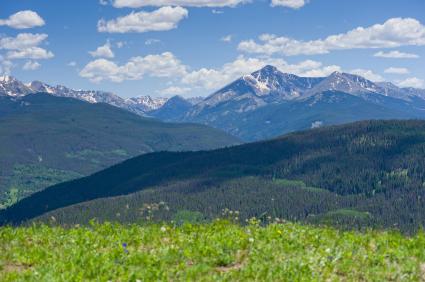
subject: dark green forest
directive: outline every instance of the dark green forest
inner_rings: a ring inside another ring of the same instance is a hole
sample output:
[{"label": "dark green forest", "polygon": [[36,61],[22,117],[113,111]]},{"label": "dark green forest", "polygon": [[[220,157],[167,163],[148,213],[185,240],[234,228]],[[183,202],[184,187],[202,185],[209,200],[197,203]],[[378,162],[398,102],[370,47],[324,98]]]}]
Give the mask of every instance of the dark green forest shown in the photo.
[{"label": "dark green forest", "polygon": [[278,217],[286,220],[335,225],[347,228],[357,227],[396,228],[406,232],[413,232],[425,224],[424,202],[425,192],[425,121],[406,121],[366,121],[293,133],[271,140],[210,151],[188,152],[168,152],[150,153],[129,160],[88,177],[53,186],[31,196],[0,213],[1,223],[18,224],[35,218],[65,224],[85,223],[91,219],[133,222],[146,221],[146,206],[153,205],[163,202],[167,209],[158,208],[153,218],[172,220],[183,212],[190,214],[197,213],[196,219],[210,219],[221,215],[223,208],[240,212],[238,220],[242,221],[253,216],[264,219]]},{"label": "dark green forest", "polygon": [[18,200],[44,188],[64,181],[88,175],[135,156],[154,151],[177,151],[211,149],[239,143],[237,139],[221,131],[200,125],[164,123],[153,119],[145,118],[106,104],[92,104],[74,99],[56,97],[46,94],[34,94],[18,99],[0,96],[0,209],[13,203]]}]

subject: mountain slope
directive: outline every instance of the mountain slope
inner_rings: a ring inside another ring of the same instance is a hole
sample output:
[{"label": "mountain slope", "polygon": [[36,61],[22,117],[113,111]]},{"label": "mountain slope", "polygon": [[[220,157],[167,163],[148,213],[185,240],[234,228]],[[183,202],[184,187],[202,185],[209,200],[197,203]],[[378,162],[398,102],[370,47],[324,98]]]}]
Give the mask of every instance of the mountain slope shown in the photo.
[{"label": "mountain slope", "polygon": [[145,118],[106,104],[91,104],[74,99],[57,97],[46,94],[35,94],[18,98],[0,97],[0,200],[5,200],[5,193],[14,188],[19,189],[21,196],[26,196],[34,191],[70,178],[89,174],[134,156],[154,151],[170,150],[174,151],[189,150],[200,150],[216,148],[238,143],[238,140],[220,131],[200,125],[188,124],[168,124],[156,120]]},{"label": "mountain slope", "polygon": [[[180,210],[198,211],[209,217],[221,212],[221,208],[240,209],[244,216],[259,216],[264,213],[289,219],[315,222],[334,221],[338,224],[391,227],[395,224],[403,230],[410,231],[425,223],[425,191],[423,187],[425,171],[425,121],[367,121],[347,125],[322,128],[291,134],[272,140],[205,152],[173,153],[153,153],[129,160],[88,177],[57,185],[28,197],[0,214],[1,221],[16,223],[45,214],[57,218],[62,223],[79,223],[88,220],[87,216],[108,220],[140,221],[140,208],[145,204],[167,201],[174,213]],[[126,195],[124,198],[109,198]]]}]

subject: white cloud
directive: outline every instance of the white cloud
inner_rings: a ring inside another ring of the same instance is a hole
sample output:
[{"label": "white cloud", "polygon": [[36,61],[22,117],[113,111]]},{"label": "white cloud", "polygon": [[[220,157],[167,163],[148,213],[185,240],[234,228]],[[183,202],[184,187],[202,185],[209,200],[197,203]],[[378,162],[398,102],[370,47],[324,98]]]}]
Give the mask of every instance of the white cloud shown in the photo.
[{"label": "white cloud", "polygon": [[22,70],[35,70],[41,67],[41,63],[40,65],[37,61],[27,61],[23,66]]},{"label": "white cloud", "polygon": [[171,96],[180,95],[184,94],[192,90],[190,89],[192,88],[185,87],[171,86],[167,88],[159,91],[160,94],[165,95]]},{"label": "white cloud", "polygon": [[16,13],[12,15],[7,19],[0,19],[0,26],[4,25],[13,28],[20,29],[24,29],[42,26],[45,25],[45,21],[35,12],[30,10],[24,10],[26,11],[21,11]]},{"label": "white cloud", "polygon": [[413,77],[400,81],[398,81],[397,84],[400,87],[406,87],[421,88],[425,88],[425,80],[417,78],[418,77]]},{"label": "white cloud", "polygon": [[421,46],[425,45],[425,26],[421,24],[418,20],[411,18],[392,18],[382,24],[378,24],[368,27],[359,27],[348,32],[329,36],[327,38],[308,41],[301,41],[286,37],[281,37],[271,34],[264,34],[259,37],[259,43],[253,40],[249,40],[240,42],[238,49],[245,52],[270,55],[275,54],[280,54],[288,56],[297,55],[302,55],[324,54],[334,50],[362,49],[367,48],[391,48],[412,45]]},{"label": "white cloud", "polygon": [[158,7],[165,6],[175,6],[198,7],[234,7],[238,5],[238,4],[242,4],[250,2],[250,0],[113,0],[113,6],[117,8],[129,7],[130,8],[138,8],[148,6],[154,6]]},{"label": "white cloud", "polygon": [[214,14],[222,14],[225,12],[220,10],[214,9],[213,8],[211,12]]},{"label": "white cloud", "polygon": [[13,67],[14,66],[12,61],[5,59],[1,54],[0,57],[0,74],[3,75],[10,75],[11,71],[11,70]]},{"label": "white cloud", "polygon": [[139,32],[139,33],[151,31],[165,31],[175,29],[180,21],[188,17],[188,11],[181,7],[177,7],[165,6],[151,12],[142,11],[140,12],[133,12],[126,16],[120,17],[116,19],[108,21],[101,19],[98,23],[98,32],[118,33]]},{"label": "white cloud", "polygon": [[228,35],[223,37],[222,36],[221,41],[226,42],[228,43],[232,41],[233,36],[232,35]]},{"label": "white cloud", "polygon": [[35,59],[33,60],[42,59],[49,59],[54,57],[53,53],[38,46],[48,37],[47,34],[37,34],[25,33],[21,33],[14,37],[8,37],[0,38],[0,49],[7,50],[9,51],[6,54],[7,59],[11,60],[18,59]]},{"label": "white cloud", "polygon": [[114,58],[115,55],[114,54],[111,48],[111,46],[110,42],[106,42],[103,46],[99,46],[95,51],[90,51],[89,53],[92,57],[103,58]]},{"label": "white cloud", "polygon": [[145,41],[145,45],[151,45],[162,42],[158,39],[150,38],[151,39],[148,39]]},{"label": "white cloud", "polygon": [[380,51],[374,54],[374,57],[388,58],[407,59],[412,59],[419,58],[419,55],[410,53],[406,53],[395,50],[396,51],[392,51],[386,52]]},{"label": "white cloud", "polygon": [[308,3],[308,0],[272,0],[271,2],[271,6],[275,7],[276,6],[281,6],[290,8],[294,9],[298,9],[302,7]]},{"label": "white cloud", "polygon": [[126,44],[126,42],[122,41],[118,41],[120,42],[116,42],[117,49],[118,47],[119,49],[125,46]]},{"label": "white cloud", "polygon": [[72,61],[67,64],[67,65],[71,67],[73,67],[77,66],[77,63],[74,61]]},{"label": "white cloud", "polygon": [[133,57],[125,64],[120,66],[110,60],[102,59],[98,59],[88,63],[80,73],[80,76],[89,79],[94,82],[100,82],[104,80],[107,80],[115,82],[121,82],[125,80],[139,80],[148,75],[152,77],[175,77],[184,76],[186,73],[186,66],[182,65],[180,61],[170,52],[166,52],[158,55],[148,55],[144,57]]},{"label": "white cloud", "polygon": [[301,76],[308,77],[325,77],[335,72],[341,72],[342,70],[340,66],[335,65],[331,65],[329,66],[323,66],[325,67],[319,66],[321,67],[310,69],[312,70],[307,70],[300,74]]},{"label": "white cloud", "polygon": [[219,89],[224,85],[242,76],[253,72],[260,69],[266,65],[273,65],[283,72],[292,73],[301,76],[311,76],[320,77],[328,75],[333,72],[342,70],[339,66],[323,66],[322,63],[316,61],[308,60],[295,64],[289,64],[282,59],[264,58],[266,59],[254,58],[246,58],[243,56],[239,56],[235,61],[225,64],[220,69],[213,69],[203,68],[191,72],[182,78],[182,83],[209,90]]},{"label": "white cloud", "polygon": [[410,71],[406,68],[391,67],[384,70],[385,73],[394,74],[408,74],[409,72]]},{"label": "white cloud", "polygon": [[102,5],[108,5],[109,3],[109,1],[107,0],[99,0],[99,4]]},{"label": "white cloud", "polygon": [[15,50],[7,52],[7,58],[12,60],[15,59],[50,59],[54,57],[53,53],[49,51],[39,47],[30,47],[20,50]]},{"label": "white cloud", "polygon": [[25,33],[21,33],[14,37],[6,37],[0,38],[0,49],[13,50],[19,50],[31,47],[33,47],[37,46],[43,42],[49,36],[46,34],[37,34]]},{"label": "white cloud", "polygon": [[351,70],[350,73],[358,75],[363,77],[371,81],[376,82],[380,82],[384,81],[384,78],[380,75],[375,73],[371,70],[361,69],[353,69],[355,70]]}]

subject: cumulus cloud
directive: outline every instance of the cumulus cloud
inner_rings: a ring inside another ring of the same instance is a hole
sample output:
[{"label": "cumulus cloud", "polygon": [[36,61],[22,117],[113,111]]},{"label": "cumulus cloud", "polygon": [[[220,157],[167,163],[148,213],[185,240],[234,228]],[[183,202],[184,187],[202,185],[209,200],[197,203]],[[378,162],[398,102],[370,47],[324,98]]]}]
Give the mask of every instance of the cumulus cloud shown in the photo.
[{"label": "cumulus cloud", "polygon": [[365,28],[359,27],[348,32],[329,36],[327,38],[308,41],[303,41],[285,37],[279,37],[273,34],[264,34],[259,37],[259,43],[253,40],[241,41],[237,49],[249,53],[264,54],[269,55],[276,54],[280,54],[288,56],[297,55],[305,55],[326,54],[333,50],[363,49],[366,48],[391,48],[412,45],[421,46],[425,45],[425,26],[421,24],[418,20],[411,18],[392,18],[381,24],[377,24]]},{"label": "cumulus cloud", "polygon": [[77,63],[74,61],[72,61],[67,64],[67,65],[71,67],[73,67],[77,66]]},{"label": "cumulus cloud", "polygon": [[151,39],[148,39],[145,41],[145,45],[151,45],[162,42],[158,39],[150,38]]},{"label": "cumulus cloud", "polygon": [[0,26],[8,26],[12,28],[19,29],[24,29],[42,26],[45,25],[45,21],[35,12],[30,10],[24,10],[26,11],[21,11],[16,13],[12,15],[7,19],[0,19]]},{"label": "cumulus cloud", "polygon": [[6,54],[6,58],[10,60],[19,59],[32,59],[36,60],[41,59],[49,59],[54,57],[53,53],[38,46],[48,37],[47,34],[43,34],[19,33],[16,37],[6,37],[0,38],[0,49],[7,50],[9,51]]},{"label": "cumulus cloud", "polygon": [[228,35],[223,37],[222,36],[221,41],[228,43],[232,41],[233,36],[232,35]]},{"label": "cumulus cloud", "polygon": [[192,88],[184,87],[175,86],[171,86],[169,87],[159,91],[160,94],[170,96],[181,95],[186,93],[192,90],[190,89]]},{"label": "cumulus cloud", "polygon": [[351,70],[350,73],[358,75],[363,77],[371,81],[376,82],[380,82],[384,81],[384,78],[380,75],[375,73],[371,70],[363,69],[353,69],[355,70]]},{"label": "cumulus cloud", "polygon": [[406,87],[421,88],[425,88],[425,80],[417,78],[418,77],[413,77],[400,81],[398,81],[397,84],[400,87]]},{"label": "cumulus cloud", "polygon": [[46,34],[37,34],[25,33],[21,33],[14,37],[6,37],[0,38],[0,49],[14,50],[18,50],[26,48],[31,47],[37,46],[43,42],[49,36]]},{"label": "cumulus cloud", "polygon": [[104,80],[107,80],[115,82],[121,82],[125,80],[139,80],[148,75],[152,77],[178,77],[186,74],[186,68],[171,52],[167,52],[157,55],[148,55],[144,57],[139,56],[131,58],[125,65],[119,65],[107,59],[98,59],[88,63],[80,72],[80,76],[89,79],[94,82],[100,82]]},{"label": "cumulus cloud", "polygon": [[223,11],[214,9],[213,8],[211,12],[214,14],[222,14],[225,12]]},{"label": "cumulus cloud", "polygon": [[30,70],[35,70],[41,67],[41,63],[40,65],[37,61],[28,61],[23,65],[22,69],[25,70],[29,71]]},{"label": "cumulus cloud", "polygon": [[158,7],[165,6],[175,6],[198,7],[234,7],[240,4],[247,3],[251,0],[113,0],[113,6],[117,8],[122,8],[126,7],[133,8],[138,8],[148,6],[154,6]]},{"label": "cumulus cloud", "polygon": [[272,0],[271,2],[271,6],[275,7],[276,6],[281,6],[290,8],[294,9],[298,9],[302,7],[308,3],[308,0]]},{"label": "cumulus cloud", "polygon": [[165,31],[177,28],[179,22],[188,16],[188,10],[181,7],[177,7],[165,6],[151,12],[142,11],[138,12],[133,12],[128,15],[107,21],[101,19],[98,23],[98,32],[119,33],[137,32],[141,33],[151,31]]},{"label": "cumulus cloud", "polygon": [[7,58],[10,59],[50,59],[54,57],[53,53],[49,51],[39,47],[31,47],[20,50],[15,50],[7,52]]},{"label": "cumulus cloud", "polygon": [[124,41],[118,41],[120,42],[116,42],[116,47],[120,49],[121,48],[125,46],[126,44],[126,42]]},{"label": "cumulus cloud", "polygon": [[0,56],[0,74],[3,75],[10,75],[11,71],[11,70],[13,67],[14,66],[12,61],[8,60],[1,55]]},{"label": "cumulus cloud", "polygon": [[386,52],[380,51],[374,54],[374,57],[387,58],[407,59],[414,59],[419,58],[419,55],[411,53],[406,53],[395,50],[396,51],[392,51]]},{"label": "cumulus cloud", "polygon": [[111,46],[110,42],[106,42],[104,45],[100,46],[94,51],[90,51],[89,53],[92,57],[103,58],[114,58],[115,55],[114,54],[111,48]]},{"label": "cumulus cloud", "polygon": [[390,74],[408,74],[409,72],[410,71],[406,68],[391,67],[384,70],[386,71],[383,72]]},{"label": "cumulus cloud", "polygon": [[210,90],[218,89],[227,83],[229,83],[237,78],[255,71],[267,65],[273,65],[283,72],[292,73],[301,76],[311,76],[320,77],[328,75],[333,72],[341,70],[340,66],[325,66],[321,63],[316,61],[308,60],[295,64],[289,64],[281,58],[267,58],[263,59],[259,58],[245,58],[244,56],[240,56],[232,62],[224,64],[220,69],[213,69],[203,68],[190,72],[182,78],[182,82],[189,85]]}]

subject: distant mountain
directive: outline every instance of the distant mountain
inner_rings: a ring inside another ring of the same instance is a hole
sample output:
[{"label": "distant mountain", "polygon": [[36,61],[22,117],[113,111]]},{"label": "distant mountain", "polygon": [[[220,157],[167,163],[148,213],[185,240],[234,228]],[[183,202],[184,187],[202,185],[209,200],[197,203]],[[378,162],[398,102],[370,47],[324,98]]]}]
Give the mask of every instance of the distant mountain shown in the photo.
[{"label": "distant mountain", "polygon": [[[266,139],[288,132],[305,129],[315,126],[336,124],[369,119],[388,119],[425,118],[425,90],[406,88],[400,88],[390,83],[375,83],[360,76],[346,73],[335,72],[327,77],[319,78],[309,78],[283,73],[273,66],[266,66],[260,70],[244,76],[231,83],[190,108],[186,113],[182,116],[183,107],[176,116],[167,115],[166,120],[171,121],[200,123],[222,129],[247,141]],[[161,115],[151,111],[150,115],[162,119]]]},{"label": "distant mountain", "polygon": [[154,116],[154,117],[164,121],[180,119],[182,119],[187,112],[188,111],[192,108],[193,104],[188,101],[182,97],[180,96],[175,96],[171,98],[164,104],[164,105],[156,110],[149,112],[149,115]]},{"label": "distant mountain", "polygon": [[153,98],[149,96],[141,96],[128,99],[124,99],[112,93],[102,91],[78,90],[71,89],[61,85],[51,86],[39,81],[35,81],[25,84],[13,77],[9,76],[2,76],[0,79],[0,96],[20,97],[34,93],[47,93],[55,96],[79,99],[91,103],[104,103],[128,110],[129,111],[141,115],[146,115],[147,112],[160,108],[168,99],[166,98]]},{"label": "distant mountain", "polygon": [[[425,121],[365,121],[346,125],[319,128],[290,134],[271,140],[210,151],[178,153],[163,152],[148,154],[129,160],[88,177],[50,187],[23,200],[0,214],[0,222],[17,223],[40,216],[40,220],[62,224],[86,223],[93,218],[103,221],[138,222],[144,220],[142,207],[148,204],[165,202],[170,210],[153,211],[155,219],[172,220],[178,211],[197,212],[209,220],[219,216],[225,208],[240,211],[239,217],[241,221],[254,216],[261,219],[278,217],[295,221],[332,224],[349,228],[360,227],[399,228],[410,233],[425,225],[425,191],[424,186],[425,164]],[[330,100],[339,99],[339,95],[323,97]],[[360,98],[347,94],[343,94],[353,99]]]},{"label": "distant mountain", "polygon": [[74,99],[58,97],[47,94],[33,94],[20,97],[0,96],[0,204],[8,200],[11,194],[17,191],[19,197],[27,196],[33,192],[58,182],[89,174],[134,156],[155,151],[169,150],[173,151],[192,150],[203,150],[227,146],[238,143],[237,139],[223,132],[202,125],[165,123],[136,115],[124,110],[102,103],[92,104]]},{"label": "distant mountain", "polygon": [[151,111],[156,110],[162,107],[168,100],[168,98],[154,98],[150,96],[140,96],[138,97],[134,97],[127,100],[127,104],[129,104],[134,103],[134,106],[142,110],[142,113],[147,113]]}]

